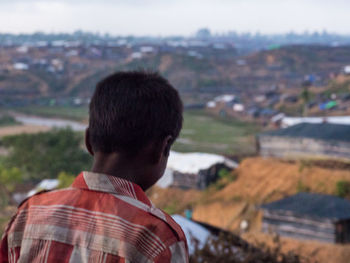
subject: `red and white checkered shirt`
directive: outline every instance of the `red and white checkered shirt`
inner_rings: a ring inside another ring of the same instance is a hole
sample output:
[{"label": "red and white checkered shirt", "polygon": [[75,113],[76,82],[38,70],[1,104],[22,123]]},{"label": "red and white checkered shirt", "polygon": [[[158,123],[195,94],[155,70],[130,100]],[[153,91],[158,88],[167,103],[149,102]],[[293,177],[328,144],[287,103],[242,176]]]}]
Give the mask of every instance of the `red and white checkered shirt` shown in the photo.
[{"label": "red and white checkered shirt", "polygon": [[116,177],[88,172],[82,172],[75,180],[70,188],[37,194],[24,202],[20,207],[5,231],[1,244],[0,255],[0,262],[89,262],[163,262],[188,262],[188,253],[185,236],[179,225],[168,215],[153,206],[151,202],[139,186],[128,181]]}]

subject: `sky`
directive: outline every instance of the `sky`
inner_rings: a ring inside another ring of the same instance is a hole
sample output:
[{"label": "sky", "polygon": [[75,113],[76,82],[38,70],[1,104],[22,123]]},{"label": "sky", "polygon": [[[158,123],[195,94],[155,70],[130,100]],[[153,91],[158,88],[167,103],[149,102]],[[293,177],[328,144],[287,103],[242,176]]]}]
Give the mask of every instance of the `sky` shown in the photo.
[{"label": "sky", "polygon": [[312,32],[325,30],[333,33],[350,34],[350,0],[45,0],[0,0],[0,33],[29,33],[38,31],[50,33],[67,32],[72,32],[79,29],[85,31],[104,33],[109,33],[113,35],[134,35],[139,36],[143,35],[160,36],[181,35],[188,36],[193,34],[200,28],[208,28],[214,33],[224,33],[228,31],[247,32],[269,34],[293,32],[300,33],[307,31]]}]

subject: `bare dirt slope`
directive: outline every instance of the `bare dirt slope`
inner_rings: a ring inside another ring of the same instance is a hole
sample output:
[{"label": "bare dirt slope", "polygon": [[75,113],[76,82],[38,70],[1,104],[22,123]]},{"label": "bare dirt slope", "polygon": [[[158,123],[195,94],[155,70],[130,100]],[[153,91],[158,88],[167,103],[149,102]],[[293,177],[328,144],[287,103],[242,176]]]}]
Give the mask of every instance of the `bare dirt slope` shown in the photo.
[{"label": "bare dirt slope", "polygon": [[331,168],[325,168],[317,167],[306,162],[302,162],[290,163],[274,159],[265,159],[257,157],[245,159],[235,173],[237,179],[219,191],[212,189],[203,195],[200,201],[194,210],[194,215],[195,219],[232,230],[236,230],[243,219],[248,220],[252,230],[258,230],[260,226],[258,205],[277,200],[296,193],[300,191],[308,191],[329,194],[334,194],[336,190],[336,182],[343,180],[350,181],[350,171]]},{"label": "bare dirt slope", "polygon": [[231,199],[232,195],[239,196],[245,200],[256,203],[263,203],[273,201],[295,193],[302,188],[308,188],[312,192],[316,192],[328,194],[334,194],[336,183],[341,180],[350,180],[350,171],[342,169],[326,168],[317,167],[307,162],[303,162],[289,163],[274,159],[252,158],[248,158],[242,162],[237,172],[237,180],[226,187],[221,191],[217,192],[213,197],[221,198],[225,200]]},{"label": "bare dirt slope", "polygon": [[[243,161],[237,171],[235,172],[236,180],[220,190],[212,189],[202,195],[194,209],[194,219],[234,231],[239,233],[239,225],[242,220],[247,220],[249,223],[249,231],[242,236],[250,242],[265,242],[272,243],[272,236],[260,232],[261,226],[261,214],[258,208],[260,204],[276,200],[288,195],[294,194],[302,190],[328,194],[334,194],[336,190],[336,183],[341,180],[350,181],[350,170],[330,168],[325,168],[317,167],[306,162],[289,163],[274,159],[248,158]],[[283,251],[293,251],[311,260],[311,262],[326,263],[344,263],[349,262],[350,254],[350,245],[336,245],[307,241],[281,238]]]}]

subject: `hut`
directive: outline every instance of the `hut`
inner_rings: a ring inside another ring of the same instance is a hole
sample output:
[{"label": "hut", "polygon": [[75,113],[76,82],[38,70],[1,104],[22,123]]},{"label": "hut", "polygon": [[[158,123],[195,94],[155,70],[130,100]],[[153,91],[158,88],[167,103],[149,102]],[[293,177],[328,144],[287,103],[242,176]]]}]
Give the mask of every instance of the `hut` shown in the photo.
[{"label": "hut", "polygon": [[295,159],[302,158],[321,158],[350,159],[350,125],[346,125],[325,123],[302,123],[286,128],[262,133],[257,136],[257,147],[261,156],[266,157],[289,158]]},{"label": "hut", "polygon": [[222,168],[230,171],[238,167],[237,163],[223,156],[214,154],[204,153],[182,153],[171,151],[169,156],[166,170],[162,178],[157,183],[158,186],[163,188],[172,187],[177,187],[185,189],[205,189],[209,184],[215,182],[218,178],[219,172]]},{"label": "hut", "polygon": [[344,199],[335,196],[309,193],[300,193],[295,195],[267,204],[261,206],[263,212],[262,227],[262,232],[274,232],[282,236],[290,237],[300,239],[314,240],[332,243],[350,243],[350,202]]}]

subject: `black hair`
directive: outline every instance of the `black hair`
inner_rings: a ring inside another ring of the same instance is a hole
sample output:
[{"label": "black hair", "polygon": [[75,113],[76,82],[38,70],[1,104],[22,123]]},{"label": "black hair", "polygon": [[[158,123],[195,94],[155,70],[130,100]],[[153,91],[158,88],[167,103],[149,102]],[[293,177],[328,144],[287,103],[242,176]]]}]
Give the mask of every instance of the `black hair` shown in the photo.
[{"label": "black hair", "polygon": [[153,72],[137,71],[130,72],[118,72],[106,77],[98,83],[90,103],[89,112],[89,138],[93,151],[98,151],[106,153],[117,152],[131,154],[135,154],[150,143],[155,142],[159,142],[170,135],[172,138],[170,146],[178,136],[182,127],[183,117],[183,104],[176,89],[164,78],[157,73]]}]

